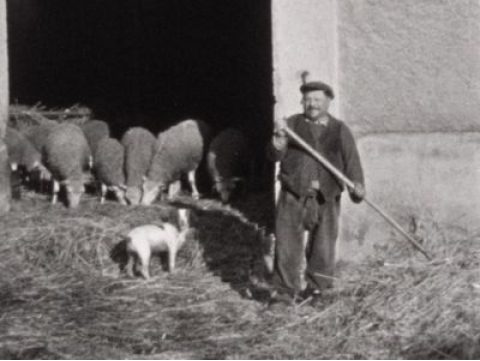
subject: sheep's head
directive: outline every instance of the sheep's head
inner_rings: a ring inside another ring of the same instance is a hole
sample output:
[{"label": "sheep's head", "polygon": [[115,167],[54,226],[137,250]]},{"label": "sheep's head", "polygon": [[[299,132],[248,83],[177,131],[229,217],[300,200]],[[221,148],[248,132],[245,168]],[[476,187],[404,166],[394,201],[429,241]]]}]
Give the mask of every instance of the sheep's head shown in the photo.
[{"label": "sheep's head", "polygon": [[142,185],[143,191],[142,199],[141,201],[142,205],[149,205],[153,203],[161,191],[165,188],[162,184],[162,183],[157,181],[153,181],[147,178],[144,178],[143,187]]},{"label": "sheep's head", "polygon": [[49,181],[53,180],[52,179],[52,175],[50,171],[42,164],[40,162],[35,168],[36,171],[38,171],[38,173],[40,180]]},{"label": "sheep's head", "polygon": [[140,186],[128,186],[126,189],[125,193],[125,197],[129,204],[132,205],[137,205],[139,204],[142,197],[142,190]]},{"label": "sheep's head", "polygon": [[66,191],[67,199],[68,204],[66,205],[70,208],[75,208],[79,205],[81,198],[82,195],[85,191],[83,180],[84,179],[79,179],[81,180],[66,180],[61,183],[65,186]]},{"label": "sheep's head", "polygon": [[126,192],[127,188],[125,185],[121,184],[119,185],[115,185],[111,187],[111,189],[114,193],[117,199],[122,205],[126,205],[127,203],[126,196]]},{"label": "sheep's head", "polygon": [[230,199],[233,193],[244,183],[244,178],[235,177],[233,178],[223,179],[219,179],[215,181],[214,190],[219,195],[222,202],[227,203]]},{"label": "sheep's head", "polygon": [[29,154],[24,156],[24,161],[26,168],[27,172],[31,172],[37,169],[41,166],[41,158],[40,153],[36,152],[32,152]]}]

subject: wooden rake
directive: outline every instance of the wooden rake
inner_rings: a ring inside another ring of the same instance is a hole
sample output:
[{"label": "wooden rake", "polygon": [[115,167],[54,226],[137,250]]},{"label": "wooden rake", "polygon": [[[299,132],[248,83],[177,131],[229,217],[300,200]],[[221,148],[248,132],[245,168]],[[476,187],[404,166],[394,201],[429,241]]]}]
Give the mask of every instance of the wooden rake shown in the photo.
[{"label": "wooden rake", "polygon": [[[284,129],[287,135],[297,143],[309,153],[320,163],[341,181],[345,183],[350,189],[354,189],[354,183],[333,165],[323,156],[315,150],[299,136],[289,128],[285,127]],[[379,214],[392,226],[406,238],[411,243],[414,248],[420,252],[429,260],[431,260],[431,258],[422,246],[412,237],[391,217],[377,205],[373,202],[365,197],[364,199],[365,203],[375,210]]]}]

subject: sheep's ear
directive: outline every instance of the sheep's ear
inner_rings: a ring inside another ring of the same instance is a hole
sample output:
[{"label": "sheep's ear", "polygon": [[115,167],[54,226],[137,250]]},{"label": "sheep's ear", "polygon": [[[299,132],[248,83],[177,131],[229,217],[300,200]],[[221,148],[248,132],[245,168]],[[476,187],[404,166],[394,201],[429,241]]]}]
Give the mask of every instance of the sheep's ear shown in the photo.
[{"label": "sheep's ear", "polygon": [[142,179],[145,183],[148,179],[146,175],[143,175],[142,178]]},{"label": "sheep's ear", "polygon": [[62,185],[66,186],[70,184],[70,181],[68,179],[58,182]]},{"label": "sheep's ear", "polygon": [[124,184],[120,184],[118,187],[122,190],[126,191],[127,190],[127,186]]}]

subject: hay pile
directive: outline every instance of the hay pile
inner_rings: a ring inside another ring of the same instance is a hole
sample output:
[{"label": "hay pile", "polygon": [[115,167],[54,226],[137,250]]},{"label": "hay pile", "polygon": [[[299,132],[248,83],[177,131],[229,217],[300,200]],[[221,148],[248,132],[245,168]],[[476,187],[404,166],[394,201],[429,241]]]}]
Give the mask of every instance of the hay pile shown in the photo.
[{"label": "hay pile", "polygon": [[59,123],[66,122],[72,123],[77,125],[81,125],[92,118],[92,110],[85,106],[79,104],[75,104],[67,108],[60,108],[48,109],[40,103],[30,106],[18,104],[12,104],[9,108],[9,118],[8,125],[16,129],[22,130],[35,125],[47,124],[53,122]]},{"label": "hay pile", "polygon": [[[162,270],[161,262],[154,261],[151,280],[129,279],[120,271],[126,256],[122,251],[122,234],[133,226],[173,218],[173,206],[160,204],[152,207],[120,207],[115,202],[100,206],[95,199],[87,199],[79,209],[67,210],[60,205],[52,207],[37,195],[32,195],[13,205],[13,211],[1,219],[0,240],[0,358],[100,358],[162,358],[166,359],[213,358],[472,358],[480,358],[480,320],[477,311],[480,307],[480,247],[478,239],[448,241],[426,240],[423,245],[435,256],[435,261],[428,263],[412,252],[406,243],[399,241],[381,249],[362,265],[341,265],[335,288],[324,295],[324,304],[314,308],[307,304],[290,308],[270,310],[249,279],[261,256],[252,218],[212,201],[187,202],[194,210],[198,239],[191,239],[179,253],[177,273],[170,275]],[[268,196],[254,195],[244,202],[256,205],[268,203]]]}]

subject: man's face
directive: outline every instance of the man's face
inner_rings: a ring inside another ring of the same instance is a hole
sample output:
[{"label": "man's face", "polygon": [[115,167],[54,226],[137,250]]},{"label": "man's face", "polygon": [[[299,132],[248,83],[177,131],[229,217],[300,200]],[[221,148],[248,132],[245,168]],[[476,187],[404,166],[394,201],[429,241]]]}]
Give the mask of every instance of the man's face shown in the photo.
[{"label": "man's face", "polygon": [[307,118],[312,119],[310,120],[315,120],[327,114],[330,102],[331,99],[321,90],[317,90],[315,91],[311,91],[304,94],[302,102],[304,107],[304,112]]}]

